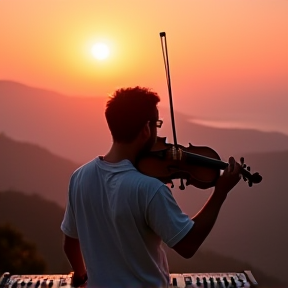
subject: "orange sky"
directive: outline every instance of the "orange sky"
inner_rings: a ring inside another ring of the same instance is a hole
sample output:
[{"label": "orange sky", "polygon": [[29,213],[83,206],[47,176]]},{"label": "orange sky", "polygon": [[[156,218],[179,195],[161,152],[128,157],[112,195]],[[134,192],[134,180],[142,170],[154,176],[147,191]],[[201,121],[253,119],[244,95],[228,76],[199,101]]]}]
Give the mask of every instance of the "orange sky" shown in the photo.
[{"label": "orange sky", "polygon": [[[287,126],[288,86],[288,0],[261,0],[245,1],[241,0],[211,1],[204,0],[192,1],[141,1],[43,0],[0,0],[0,11],[1,42],[0,49],[0,79],[14,80],[29,85],[57,91],[68,95],[105,96],[117,87],[138,85],[151,87],[162,95],[162,103],[168,103],[168,99],[159,32],[165,31],[167,36],[174,104],[174,108],[191,115],[208,120],[253,121],[263,122],[267,118],[266,128],[282,130]],[[98,41],[105,41],[111,47],[111,57],[105,61],[100,62],[93,58],[90,52],[91,46]],[[273,126],[268,127],[272,120]]]}]

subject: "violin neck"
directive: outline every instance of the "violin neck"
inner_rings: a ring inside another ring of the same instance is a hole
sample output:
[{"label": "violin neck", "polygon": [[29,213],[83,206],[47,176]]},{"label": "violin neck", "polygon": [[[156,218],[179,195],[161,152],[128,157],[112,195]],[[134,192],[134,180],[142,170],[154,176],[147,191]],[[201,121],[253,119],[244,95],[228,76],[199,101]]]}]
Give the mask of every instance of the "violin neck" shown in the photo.
[{"label": "violin neck", "polygon": [[182,151],[183,154],[185,158],[185,160],[187,164],[201,166],[213,168],[217,168],[221,170],[224,170],[228,165],[229,164],[220,160],[196,154],[184,151]]}]

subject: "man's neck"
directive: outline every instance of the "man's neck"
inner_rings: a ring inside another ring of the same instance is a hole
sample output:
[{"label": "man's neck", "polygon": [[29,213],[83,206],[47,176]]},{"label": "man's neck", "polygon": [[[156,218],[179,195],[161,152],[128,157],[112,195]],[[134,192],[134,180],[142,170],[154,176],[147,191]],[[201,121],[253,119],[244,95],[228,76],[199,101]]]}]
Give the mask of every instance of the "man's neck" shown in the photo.
[{"label": "man's neck", "polygon": [[106,161],[112,163],[116,163],[121,161],[125,159],[129,160],[133,165],[135,164],[137,155],[138,154],[138,150],[136,149],[134,144],[130,144],[116,143],[114,142],[110,150],[103,158]]}]

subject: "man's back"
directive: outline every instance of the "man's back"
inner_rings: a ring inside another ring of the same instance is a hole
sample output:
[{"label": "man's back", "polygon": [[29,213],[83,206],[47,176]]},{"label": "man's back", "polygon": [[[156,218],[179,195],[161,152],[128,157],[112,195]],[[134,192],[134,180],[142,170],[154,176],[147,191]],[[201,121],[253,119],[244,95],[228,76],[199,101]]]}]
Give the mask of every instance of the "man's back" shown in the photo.
[{"label": "man's back", "polygon": [[[95,287],[166,287],[169,280],[168,267],[165,253],[161,246],[161,239],[151,228],[149,224],[153,224],[156,220],[150,217],[159,217],[156,212],[151,213],[150,209],[157,203],[157,199],[153,200],[160,190],[170,193],[167,187],[157,179],[148,177],[138,172],[131,163],[127,160],[112,164],[97,158],[80,168],[73,174],[69,189],[69,201],[62,227],[63,232],[70,237],[79,239],[84,260],[86,264],[88,275],[88,285]],[[185,233],[192,227],[190,221]]]},{"label": "man's back", "polygon": [[134,168],[139,158],[149,152],[157,142],[157,130],[164,123],[159,118],[157,105],[160,100],[158,94],[147,88],[137,86],[118,89],[110,97],[106,105],[105,116],[113,141],[109,150],[101,160],[99,157],[75,171],[70,180],[69,196],[64,219],[61,226],[64,233],[63,249],[74,271],[73,280],[73,285],[78,286],[86,282],[88,273],[88,283],[89,287],[114,288],[167,287],[169,278],[167,260],[161,245],[161,240],[183,257],[188,258],[192,257],[211,231],[229,191],[239,182],[242,167],[233,157],[229,157],[229,165],[218,179],[213,193],[200,211],[191,220],[180,208],[176,202],[169,188],[157,180],[141,174]]}]

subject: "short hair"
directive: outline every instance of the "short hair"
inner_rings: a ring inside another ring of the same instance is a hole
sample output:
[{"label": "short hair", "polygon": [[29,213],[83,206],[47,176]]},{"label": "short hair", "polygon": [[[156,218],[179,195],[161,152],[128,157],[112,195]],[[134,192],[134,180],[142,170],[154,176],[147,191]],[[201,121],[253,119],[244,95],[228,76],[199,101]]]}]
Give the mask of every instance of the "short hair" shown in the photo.
[{"label": "short hair", "polygon": [[141,130],[148,121],[157,121],[156,116],[156,107],[160,99],[157,93],[153,92],[147,88],[137,86],[133,88],[122,88],[115,91],[110,97],[106,105],[105,116],[114,141],[119,142],[130,143],[135,140]]}]

